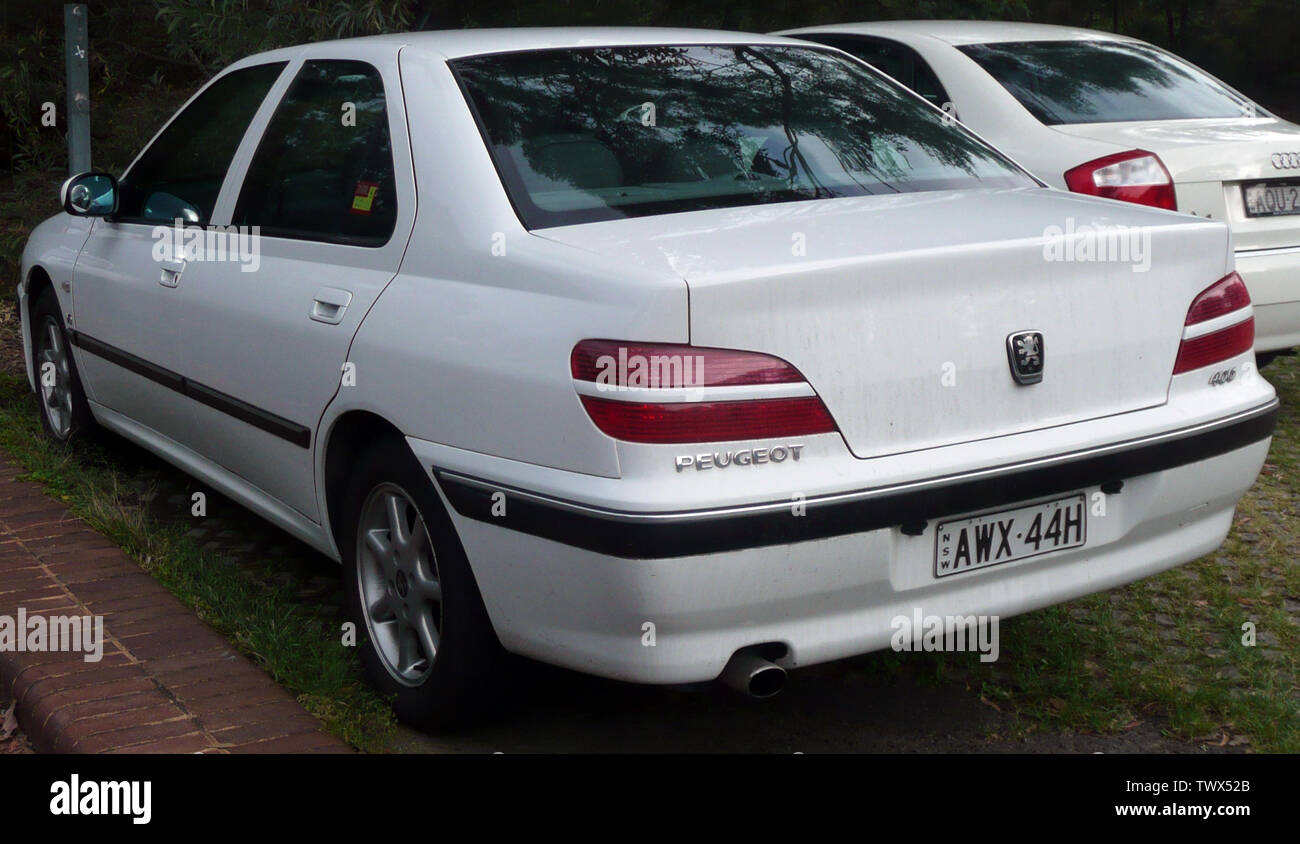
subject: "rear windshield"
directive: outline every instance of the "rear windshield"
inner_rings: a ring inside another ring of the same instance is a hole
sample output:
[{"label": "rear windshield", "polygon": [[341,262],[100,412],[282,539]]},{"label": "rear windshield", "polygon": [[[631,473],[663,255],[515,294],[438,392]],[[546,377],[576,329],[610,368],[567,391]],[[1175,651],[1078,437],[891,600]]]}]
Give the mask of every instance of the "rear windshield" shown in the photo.
[{"label": "rear windshield", "polygon": [[1261,110],[1193,66],[1150,46],[1128,42],[1074,40],[1055,42],[1038,41],[963,45],[959,48],[990,74],[1042,123],[1050,125],[1201,118],[1224,118],[1265,115]]},{"label": "rear windshield", "polygon": [[546,50],[474,57],[451,62],[472,103],[506,188],[526,227],[533,228],[702,209],[799,200],[954,189],[1032,186],[1038,184],[999,154],[901,87],[855,62],[819,48],[727,45]]}]

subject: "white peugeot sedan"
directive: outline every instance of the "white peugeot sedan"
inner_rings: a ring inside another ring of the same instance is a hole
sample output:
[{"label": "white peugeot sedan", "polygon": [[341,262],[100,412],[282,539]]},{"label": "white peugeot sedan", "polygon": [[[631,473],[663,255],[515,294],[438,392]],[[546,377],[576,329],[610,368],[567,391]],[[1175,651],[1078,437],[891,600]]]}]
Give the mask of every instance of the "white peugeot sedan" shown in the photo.
[{"label": "white peugeot sedan", "polygon": [[[775,691],[787,669],[888,647],[896,617],[1011,615],[1130,582],[1214,550],[1265,459],[1278,406],[1273,389],[1252,370],[1253,311],[1222,223],[1052,190],[895,83],[835,49],[782,38],[696,30],[523,29],[395,35],[294,47],[247,58],[221,73],[180,110],[120,177],[86,173],[63,186],[65,210],[32,232],[19,291],[31,379],[49,435],[65,441],[96,424],[143,445],[340,562],[369,673],[406,719],[446,725],[474,706],[502,649],[597,675],[655,684],[726,679],[759,695]],[[1121,225],[1150,238],[1146,264],[1057,260],[1059,248]]]},{"label": "white peugeot sedan", "polygon": [[1034,24],[975,21],[891,21],[821,26],[782,33],[839,47],[885,72],[957,118],[1051,185],[1083,193],[1177,210],[1228,223],[1232,230],[1236,264],[1250,291],[1255,306],[1257,351],[1263,364],[1280,351],[1300,345],[1300,126],[1278,118],[1204,71],[1159,48],[1133,38],[1093,30]]}]

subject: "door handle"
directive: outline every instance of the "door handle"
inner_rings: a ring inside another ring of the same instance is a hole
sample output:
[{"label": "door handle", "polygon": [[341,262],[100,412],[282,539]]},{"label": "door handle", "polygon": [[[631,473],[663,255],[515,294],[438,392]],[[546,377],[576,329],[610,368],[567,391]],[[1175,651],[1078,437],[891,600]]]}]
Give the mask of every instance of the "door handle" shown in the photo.
[{"label": "door handle", "polygon": [[161,268],[160,278],[159,283],[163,286],[174,288],[179,285],[180,278],[186,263],[182,260],[159,260]]},{"label": "door handle", "polygon": [[315,295],[309,316],[312,320],[328,324],[337,324],[341,321],[352,298],[352,293],[346,290],[330,287],[322,287]]}]

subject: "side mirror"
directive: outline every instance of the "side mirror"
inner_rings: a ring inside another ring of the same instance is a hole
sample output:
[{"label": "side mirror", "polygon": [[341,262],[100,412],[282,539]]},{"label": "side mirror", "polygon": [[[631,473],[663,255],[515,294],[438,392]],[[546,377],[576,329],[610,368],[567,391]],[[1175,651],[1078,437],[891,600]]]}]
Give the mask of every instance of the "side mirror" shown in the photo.
[{"label": "side mirror", "polygon": [[117,208],[117,181],[112,175],[105,173],[85,173],[73,177],[66,181],[61,190],[61,200],[65,211],[76,216],[101,217],[111,215]]}]

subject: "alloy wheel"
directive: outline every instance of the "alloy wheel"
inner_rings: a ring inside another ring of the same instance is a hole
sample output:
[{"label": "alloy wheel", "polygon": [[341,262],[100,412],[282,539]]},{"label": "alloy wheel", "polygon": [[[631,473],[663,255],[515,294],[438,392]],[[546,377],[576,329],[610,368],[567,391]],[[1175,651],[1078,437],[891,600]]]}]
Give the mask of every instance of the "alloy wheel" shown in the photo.
[{"label": "alloy wheel", "polygon": [[47,317],[43,323],[37,355],[38,369],[36,374],[40,388],[40,392],[46,418],[53,433],[60,439],[66,439],[71,433],[73,409],[72,376],[68,352],[61,328],[54,319]]},{"label": "alloy wheel", "polygon": [[391,677],[408,687],[421,685],[432,669],[439,648],[442,625],[442,594],[435,553],[424,519],[410,496],[396,484],[382,483],[370,492],[360,510],[357,534],[357,586],[370,639]]}]

